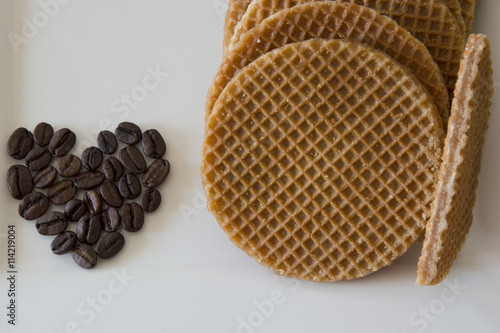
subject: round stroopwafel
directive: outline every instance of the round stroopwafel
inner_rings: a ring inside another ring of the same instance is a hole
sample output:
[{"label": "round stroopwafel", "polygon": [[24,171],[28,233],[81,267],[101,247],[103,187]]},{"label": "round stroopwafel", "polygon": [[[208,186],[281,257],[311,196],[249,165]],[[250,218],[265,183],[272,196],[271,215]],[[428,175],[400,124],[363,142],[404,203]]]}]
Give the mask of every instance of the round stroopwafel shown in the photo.
[{"label": "round stroopwafel", "polygon": [[485,35],[470,35],[460,70],[444,149],[443,162],[440,169],[439,179],[429,221],[427,226],[425,239],[418,267],[418,275],[417,284],[424,285],[436,285],[445,279],[465,240],[473,219],[472,211],[475,203],[477,183],[481,165],[481,153],[490,114],[491,100],[493,93],[493,77],[490,44]]},{"label": "round stroopwafel", "polygon": [[290,44],[266,54],[242,70],[226,87],[207,122],[201,169],[209,209],[232,241],[249,255],[278,274],[313,281],[335,281],[362,277],[390,264],[410,247],[423,233],[442,152],[444,136],[440,116],[427,90],[406,68],[384,53],[353,41],[312,39],[301,43]]},{"label": "round stroopwafel", "polygon": [[466,25],[467,33],[470,32],[473,26],[474,19],[475,15],[475,7],[477,0],[460,0],[460,2],[462,10],[462,14]]},{"label": "round stroopwafel", "polygon": [[252,0],[230,0],[227,11],[224,26],[224,33],[223,46],[224,54],[226,54],[229,45],[234,32],[234,30],[240,20],[245,13],[248,7]]},{"label": "round stroopwafel", "polygon": [[223,61],[209,90],[206,103],[206,119],[211,113],[213,106],[224,88],[237,73],[254,60],[266,53],[287,44],[315,38],[333,39],[338,38],[347,38],[364,43],[385,52],[409,69],[425,86],[432,96],[445,123],[448,119],[450,106],[447,89],[437,65],[433,60],[426,47],[406,30],[391,19],[378,13],[372,9],[348,3],[327,2],[310,3],[283,10],[267,18],[255,28],[245,34],[241,41],[233,48]]}]

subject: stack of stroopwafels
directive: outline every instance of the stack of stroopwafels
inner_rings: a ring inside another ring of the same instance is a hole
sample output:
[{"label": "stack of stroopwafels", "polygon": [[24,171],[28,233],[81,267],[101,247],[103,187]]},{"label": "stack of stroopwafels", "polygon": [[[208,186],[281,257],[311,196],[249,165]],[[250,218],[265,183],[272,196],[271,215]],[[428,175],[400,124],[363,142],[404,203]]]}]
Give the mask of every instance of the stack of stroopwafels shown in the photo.
[{"label": "stack of stroopwafels", "polygon": [[206,131],[203,147],[201,172],[209,209],[234,244],[277,274],[313,281],[336,281],[360,278],[390,264],[408,250],[425,232],[426,236],[418,271],[418,284],[437,284],[446,277],[470,227],[482,145],[487,124],[492,89],[489,44],[484,35],[471,35],[466,47],[466,36],[472,24],[474,2],[451,0],[348,0],[330,1],[308,0],[231,1],[227,16],[224,43],[224,58],[207,96],[205,115]]}]

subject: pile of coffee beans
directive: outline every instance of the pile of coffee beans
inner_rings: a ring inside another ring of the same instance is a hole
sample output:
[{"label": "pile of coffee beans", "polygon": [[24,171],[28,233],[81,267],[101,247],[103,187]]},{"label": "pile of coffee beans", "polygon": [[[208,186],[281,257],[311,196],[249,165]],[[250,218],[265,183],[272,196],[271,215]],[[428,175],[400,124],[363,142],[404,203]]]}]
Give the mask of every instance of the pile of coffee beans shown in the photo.
[{"label": "pile of coffee beans", "polygon": [[[55,132],[51,124],[41,123],[31,132],[25,128],[17,128],[9,138],[7,145],[7,153],[16,160],[24,160],[25,164],[17,164],[10,167],[7,173],[7,187],[12,197],[21,201],[18,209],[19,215],[28,220],[36,220],[36,229],[41,235],[56,236],[51,244],[52,253],[59,255],[70,253],[77,264],[84,268],[92,268],[96,265],[98,258],[109,259],[116,255],[125,245],[125,237],[119,231],[121,226],[126,232],[138,232],[144,226],[144,213],[152,213],[160,207],[161,195],[157,188],[164,182],[170,172],[170,163],[162,157],[166,154],[166,144],[160,133],[153,129],[144,132],[135,124],[128,122],[119,123],[115,133],[104,131],[100,132],[97,139],[97,147],[90,147],[84,150],[81,157],[69,154],[76,143],[76,134],[66,127]],[[51,206],[61,206],[60,211],[54,210],[48,211]],[[146,158],[153,161],[148,165]],[[111,156],[117,152],[118,157]]]}]

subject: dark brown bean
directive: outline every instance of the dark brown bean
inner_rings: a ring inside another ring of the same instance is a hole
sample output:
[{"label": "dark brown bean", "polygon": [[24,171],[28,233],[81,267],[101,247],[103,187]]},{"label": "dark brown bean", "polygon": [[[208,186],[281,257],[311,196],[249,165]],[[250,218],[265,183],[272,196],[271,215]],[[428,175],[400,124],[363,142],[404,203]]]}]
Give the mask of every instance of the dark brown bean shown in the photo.
[{"label": "dark brown bean", "polygon": [[151,188],[156,188],[160,186],[166,179],[170,172],[170,163],[166,160],[161,159],[157,159],[148,167],[142,177],[142,182],[146,187]]},{"label": "dark brown bean", "polygon": [[48,198],[43,194],[38,192],[34,192],[27,195],[22,199],[20,204],[18,210],[19,215],[27,220],[34,220],[42,216],[47,210],[49,206],[50,202]]},{"label": "dark brown bean", "polygon": [[159,208],[162,199],[159,191],[155,189],[146,189],[142,194],[140,200],[140,202],[141,206],[146,213],[151,213],[155,211]]},{"label": "dark brown bean", "polygon": [[133,145],[137,144],[141,140],[142,136],[142,132],[140,128],[135,124],[128,122],[121,122],[118,126],[115,132],[117,139],[126,144]]},{"label": "dark brown bean", "polygon": [[33,149],[27,154],[26,159],[26,164],[29,169],[33,171],[37,171],[42,169],[46,167],[51,163],[53,155],[44,147],[38,147]]},{"label": "dark brown bean", "polygon": [[65,204],[72,199],[76,195],[77,189],[72,180],[62,180],[54,184],[48,189],[47,194],[48,197],[51,202],[56,205],[61,205]]},{"label": "dark brown bean", "polygon": [[102,211],[100,215],[101,215],[101,225],[103,230],[107,232],[112,232],[117,231],[121,223],[121,217],[117,209],[113,207],[109,207],[108,209]]},{"label": "dark brown bean", "polygon": [[122,224],[124,229],[129,232],[138,232],[143,227],[144,223],[144,214],[142,208],[136,203],[128,203],[123,206],[121,215],[122,217]]},{"label": "dark brown bean", "polygon": [[128,199],[132,199],[137,198],[140,194],[142,190],[142,188],[141,184],[139,180],[135,175],[131,174],[125,174],[119,181],[118,185],[119,191],[123,198]]},{"label": "dark brown bean", "polygon": [[94,190],[88,190],[84,195],[83,200],[86,206],[88,211],[91,215],[95,215],[100,213],[102,210],[102,199],[98,192]]},{"label": "dark brown bean", "polygon": [[31,193],[33,189],[33,182],[30,170],[26,167],[22,165],[12,165],[8,170],[6,179],[9,192],[12,197],[19,200],[25,196]]},{"label": "dark brown bean", "polygon": [[109,259],[113,257],[123,249],[125,242],[125,238],[121,233],[117,232],[113,232],[104,235],[100,240],[96,247],[96,251],[98,256],[104,259]]},{"label": "dark brown bean", "polygon": [[51,244],[51,249],[54,254],[58,255],[62,255],[68,253],[73,250],[75,246],[77,241],[77,237],[75,233],[71,231],[66,231],[55,237]]},{"label": "dark brown bean", "polygon": [[82,154],[82,163],[85,168],[91,171],[98,169],[101,165],[103,160],[103,154],[101,150],[99,148],[95,147],[90,147],[86,149],[85,149],[83,153]]},{"label": "dark brown bean", "polygon": [[73,199],[69,201],[68,201],[65,206],[64,208],[64,212],[68,220],[74,222],[78,221],[87,211],[87,208],[85,204],[82,200],[77,199]]},{"label": "dark brown bean", "polygon": [[36,228],[39,234],[49,236],[53,236],[58,235],[66,230],[67,226],[68,226],[68,222],[64,214],[60,212],[49,212],[37,219],[36,224]]},{"label": "dark brown bean", "polygon": [[121,207],[123,204],[123,199],[119,192],[118,188],[115,184],[110,182],[106,182],[101,186],[100,191],[101,196],[105,203],[112,207]]},{"label": "dark brown bean", "polygon": [[124,167],[125,170],[129,173],[140,174],[144,172],[146,168],[146,162],[142,154],[136,147],[132,146],[128,146],[125,148],[121,149],[119,153],[119,157],[120,161]]},{"label": "dark brown bean", "polygon": [[59,174],[63,177],[68,178],[73,177],[79,173],[81,169],[82,165],[80,158],[74,155],[70,154],[68,154],[61,158],[58,162],[56,168]]},{"label": "dark brown bean", "polygon": [[166,145],[164,139],[158,131],[154,129],[150,129],[143,133],[142,141],[142,145],[144,153],[149,157],[154,158],[161,158],[165,155],[166,151]]},{"label": "dark brown bean", "polygon": [[104,161],[103,166],[103,172],[106,178],[111,182],[115,182],[119,180],[122,176],[124,172],[124,171],[123,167],[121,163],[117,158],[113,157],[109,157]]},{"label": "dark brown bean", "polygon": [[57,177],[57,171],[54,167],[50,166],[47,166],[47,167],[37,172],[33,178],[33,182],[35,187],[42,189],[44,189],[48,188],[53,185]]},{"label": "dark brown bean", "polygon": [[95,244],[99,239],[101,232],[101,224],[100,215],[91,216],[85,215],[78,220],[76,228],[76,234],[79,242],[84,243],[91,245]]},{"label": "dark brown bean", "polygon": [[31,150],[33,146],[34,139],[32,133],[25,128],[17,128],[11,135],[8,140],[7,145],[7,151],[10,156],[16,159],[23,159]]},{"label": "dark brown bean", "polygon": [[57,131],[53,136],[49,144],[49,150],[54,156],[61,157],[65,155],[72,149],[76,142],[76,135],[70,129],[64,128]]},{"label": "dark brown bean", "polygon": [[44,122],[40,122],[35,128],[33,132],[34,139],[35,143],[42,147],[48,145],[53,136],[54,132],[53,127],[49,124]]},{"label": "dark brown bean", "polygon": [[94,188],[100,185],[104,182],[105,178],[104,174],[102,172],[98,171],[87,171],[89,172],[85,172],[81,173],[74,178],[74,183],[77,188],[83,190],[89,190]]},{"label": "dark brown bean", "polygon": [[115,153],[117,149],[118,145],[118,144],[117,140],[115,136],[112,132],[105,130],[106,131],[102,131],[98,134],[97,141],[98,148],[105,154],[110,155]]},{"label": "dark brown bean", "polygon": [[84,244],[78,244],[75,248],[72,253],[72,257],[75,262],[81,267],[86,269],[90,269],[94,267],[97,263],[98,258],[96,253],[90,245]]}]

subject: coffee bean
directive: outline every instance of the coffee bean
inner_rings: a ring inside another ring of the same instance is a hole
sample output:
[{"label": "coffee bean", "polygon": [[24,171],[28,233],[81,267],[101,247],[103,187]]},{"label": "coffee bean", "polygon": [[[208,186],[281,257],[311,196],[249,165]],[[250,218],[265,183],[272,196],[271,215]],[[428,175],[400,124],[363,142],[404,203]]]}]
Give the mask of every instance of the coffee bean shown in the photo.
[{"label": "coffee bean", "polygon": [[46,167],[51,163],[52,159],[52,155],[46,148],[42,147],[37,147],[32,150],[27,154],[26,159],[26,164],[30,170],[35,171],[41,170]]},{"label": "coffee bean", "polygon": [[146,168],[146,161],[141,153],[136,147],[132,146],[128,146],[128,147],[121,149],[119,153],[119,157],[120,161],[124,167],[127,172],[136,174],[140,174],[144,172]]},{"label": "coffee bean", "polygon": [[38,192],[34,192],[27,195],[22,199],[20,204],[18,210],[19,215],[27,220],[34,220],[42,216],[47,210],[49,206],[50,202],[48,198],[43,194]]},{"label": "coffee bean", "polygon": [[103,166],[103,172],[105,176],[110,182],[114,182],[119,180],[122,176],[124,171],[123,167],[120,161],[114,157],[109,157],[104,161]]},{"label": "coffee bean", "polygon": [[135,124],[128,122],[123,122],[118,125],[118,126],[115,132],[117,139],[126,144],[133,145],[137,144],[141,139],[142,137],[142,132],[140,128]]},{"label": "coffee bean", "polygon": [[143,133],[142,141],[142,145],[144,153],[149,157],[154,158],[159,158],[163,157],[166,152],[166,145],[164,139],[158,131],[154,129],[150,129]]},{"label": "coffee bean", "polygon": [[68,222],[64,214],[60,212],[49,212],[37,219],[36,224],[36,228],[39,234],[49,236],[59,235],[61,233],[65,231],[68,225]]},{"label": "coffee bean", "polygon": [[117,232],[113,232],[104,235],[100,240],[96,247],[96,251],[98,256],[104,259],[109,259],[113,257],[123,249],[125,242],[125,238],[121,233]]},{"label": "coffee bean", "polygon": [[95,244],[99,240],[101,232],[101,224],[100,215],[91,216],[85,215],[79,219],[77,223],[76,230],[76,234],[79,242],[84,243],[91,245]]},{"label": "coffee bean", "polygon": [[137,232],[143,227],[144,223],[144,214],[142,208],[136,203],[128,203],[123,206],[121,215],[122,217],[122,224],[124,229],[129,232]]},{"label": "coffee bean", "polygon": [[85,149],[82,155],[82,163],[84,167],[91,171],[98,169],[101,165],[103,160],[103,156],[102,152],[99,148],[95,147],[90,147],[86,149]]},{"label": "coffee bean", "polygon": [[90,269],[94,267],[97,263],[98,258],[96,253],[90,245],[84,244],[78,244],[75,248],[72,253],[72,257],[75,262],[81,267],[86,269]]},{"label": "coffee bean", "polygon": [[151,188],[156,188],[160,186],[166,179],[170,172],[170,163],[166,160],[161,159],[157,159],[148,167],[142,177],[142,182],[146,187]]},{"label": "coffee bean", "polygon": [[78,221],[87,211],[87,208],[83,201],[78,199],[73,199],[69,201],[68,201],[65,206],[64,208],[64,212],[68,220],[74,222]]},{"label": "coffee bean", "polygon": [[33,132],[34,139],[35,143],[42,147],[48,145],[53,136],[54,132],[53,128],[51,125],[44,122],[40,122],[35,128]]},{"label": "coffee bean", "polygon": [[33,183],[31,173],[28,168],[22,165],[14,165],[9,168],[6,177],[8,189],[11,196],[15,199],[21,199],[25,196],[31,193],[33,188]]},{"label": "coffee bean", "polygon": [[105,203],[112,207],[121,207],[123,204],[123,199],[119,192],[118,188],[115,184],[110,182],[106,182],[101,186],[100,191],[101,196]]},{"label": "coffee bean", "polygon": [[76,142],[76,135],[70,129],[64,128],[57,131],[53,136],[49,144],[49,150],[54,156],[61,157],[65,155],[72,149]]},{"label": "coffee bean", "polygon": [[102,201],[101,197],[97,191],[93,190],[89,190],[84,194],[83,201],[85,204],[89,213],[93,215],[99,214],[102,210]]},{"label": "coffee bean", "polygon": [[105,130],[106,131],[102,131],[98,134],[97,141],[98,148],[105,154],[110,155],[115,153],[117,149],[118,145],[118,144],[117,140],[115,136],[112,132]]},{"label": "coffee bean", "polygon": [[157,210],[159,207],[161,203],[161,195],[159,191],[155,189],[146,189],[141,196],[140,201],[141,206],[146,213],[151,213]]},{"label": "coffee bean", "polygon": [[133,199],[139,196],[141,192],[142,188],[141,184],[139,180],[135,175],[131,174],[125,174],[119,181],[118,185],[120,193],[124,199]]},{"label": "coffee bean", "polygon": [[100,215],[101,217],[101,225],[103,230],[107,232],[112,232],[117,231],[121,223],[121,217],[117,209],[113,207],[109,207],[108,209],[102,211]]},{"label": "coffee bean", "polygon": [[58,162],[56,168],[59,174],[63,177],[68,178],[72,177],[76,175],[80,172],[82,165],[80,158],[74,155],[70,154],[68,154],[61,158]]},{"label": "coffee bean", "polygon": [[48,188],[53,185],[57,177],[57,171],[55,168],[51,166],[47,166],[47,167],[37,172],[33,178],[33,182],[34,186],[41,189],[45,189]]},{"label": "coffee bean", "polygon": [[70,180],[64,180],[57,182],[50,187],[47,192],[48,197],[51,202],[56,205],[61,205],[65,204],[72,199],[76,195],[77,189],[73,182]]},{"label": "coffee bean", "polygon": [[7,145],[7,151],[10,156],[16,159],[23,159],[31,150],[33,146],[34,139],[32,133],[25,128],[17,128],[11,135],[8,140]]},{"label": "coffee bean", "polygon": [[87,172],[84,172],[77,175],[74,179],[74,183],[77,188],[83,190],[87,190],[92,189],[102,184],[103,183],[105,178],[103,173],[99,171],[91,171]]},{"label": "coffee bean", "polygon": [[71,231],[66,231],[55,237],[51,244],[51,249],[54,254],[58,255],[62,255],[68,253],[73,250],[75,246],[77,241],[77,237],[75,233]]}]

